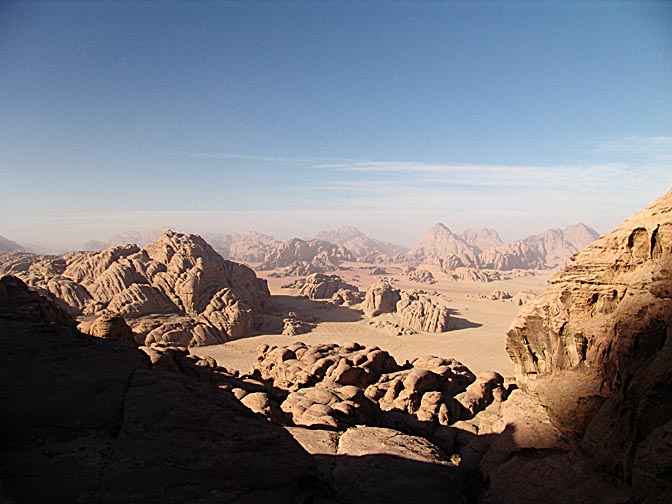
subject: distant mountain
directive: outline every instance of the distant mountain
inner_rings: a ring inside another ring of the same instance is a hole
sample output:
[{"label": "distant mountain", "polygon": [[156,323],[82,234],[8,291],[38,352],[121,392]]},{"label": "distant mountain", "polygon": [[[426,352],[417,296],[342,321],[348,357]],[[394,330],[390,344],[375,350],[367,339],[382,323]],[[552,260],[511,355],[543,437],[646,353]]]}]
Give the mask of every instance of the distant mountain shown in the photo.
[{"label": "distant mountain", "polygon": [[154,229],[150,230],[121,232],[113,235],[108,241],[92,240],[85,242],[83,246],[83,250],[90,251],[102,251],[112,246],[124,244],[134,244],[143,247],[154,242],[162,236],[164,230],[160,229]]},{"label": "distant mountain", "polygon": [[449,271],[459,267],[479,267],[478,250],[474,247],[466,242],[442,223],[437,223],[427,232],[419,243],[415,247],[408,251],[407,255],[410,259],[426,263],[435,264],[439,266],[443,271]]},{"label": "distant mountain", "polygon": [[507,270],[516,269],[539,269],[556,267],[565,263],[575,254],[600,236],[596,231],[583,224],[568,226],[565,230],[557,229],[551,229],[537,235],[532,235],[512,243],[493,247],[480,254],[481,267],[489,269]]},{"label": "distant mountain", "polygon": [[483,227],[479,232],[477,232],[469,228],[459,235],[459,238],[473,247],[475,247],[481,251],[504,244],[496,230]]},{"label": "distant mountain", "polygon": [[287,267],[296,268],[297,264],[312,265],[312,272],[322,272],[337,269],[342,261],[355,261],[354,257],[347,248],[324,240],[304,240],[297,238],[293,238],[278,243],[265,255],[263,264],[259,266],[258,270],[267,270]]},{"label": "distant mountain", "polygon": [[572,225],[563,230],[559,229],[551,229],[537,235],[532,235],[512,243],[503,243],[495,230],[485,228],[478,232],[468,229],[458,236],[443,224],[439,223],[432,227],[417,245],[406,254],[410,260],[439,266],[445,273],[462,267],[505,271],[516,269],[542,269],[558,267],[568,261],[572,256],[600,236],[597,232],[584,224]]},{"label": "distant mountain", "polygon": [[220,255],[227,259],[243,262],[263,262],[267,253],[268,253],[280,242],[270,235],[267,235],[254,231],[239,233],[215,233],[205,234],[204,237]]},{"label": "distant mountain", "polygon": [[25,251],[25,248],[21,245],[7,238],[0,236],[0,253],[21,252]]},{"label": "distant mountain", "polygon": [[348,249],[357,260],[365,262],[380,262],[381,256],[388,256],[388,258],[405,253],[407,249],[401,246],[369,237],[353,226],[345,226],[334,230],[323,231],[319,233],[316,238],[320,240],[329,242],[343,246]]}]

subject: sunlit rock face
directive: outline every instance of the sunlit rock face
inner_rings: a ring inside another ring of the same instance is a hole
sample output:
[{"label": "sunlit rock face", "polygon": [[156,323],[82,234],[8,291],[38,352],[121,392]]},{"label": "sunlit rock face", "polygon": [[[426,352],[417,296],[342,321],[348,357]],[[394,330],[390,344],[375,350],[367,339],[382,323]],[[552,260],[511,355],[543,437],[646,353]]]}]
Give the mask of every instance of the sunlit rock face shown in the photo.
[{"label": "sunlit rock face", "polygon": [[250,268],[224,259],[199,236],[166,231],[157,241],[143,248],[131,244],[114,246],[100,252],[74,252],[61,257],[23,254],[11,254],[0,257],[0,272],[17,275],[31,287],[52,298],[72,315],[90,317],[105,315],[122,315],[137,335],[141,343],[163,342],[187,346],[218,343],[250,334],[261,322],[261,314],[266,306],[269,294],[265,281],[259,279]]},{"label": "sunlit rock face", "polygon": [[665,489],[670,489],[669,464],[672,457],[669,440],[672,435],[672,328],[672,190],[579,253],[568,267],[554,277],[549,288],[540,296],[523,307],[508,332],[507,349],[514,363],[519,386],[545,407],[552,422],[566,435],[579,441],[582,450],[610,472],[632,485],[640,500],[653,499]]}]

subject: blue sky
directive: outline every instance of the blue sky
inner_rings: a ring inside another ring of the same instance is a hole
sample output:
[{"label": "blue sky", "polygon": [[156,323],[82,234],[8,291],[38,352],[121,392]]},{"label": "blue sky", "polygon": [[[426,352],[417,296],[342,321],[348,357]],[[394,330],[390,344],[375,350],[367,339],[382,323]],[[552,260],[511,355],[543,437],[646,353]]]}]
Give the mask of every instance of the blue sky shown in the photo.
[{"label": "blue sky", "polygon": [[672,2],[465,3],[461,2],[4,2],[0,4],[0,234],[19,241],[66,246],[109,237],[113,232],[169,226],[187,231],[202,232],[254,229],[281,237],[310,235],[322,229],[351,224],[378,238],[409,244],[438,220],[459,232],[467,227],[491,226],[508,240],[583,220],[603,233],[672,187]]}]

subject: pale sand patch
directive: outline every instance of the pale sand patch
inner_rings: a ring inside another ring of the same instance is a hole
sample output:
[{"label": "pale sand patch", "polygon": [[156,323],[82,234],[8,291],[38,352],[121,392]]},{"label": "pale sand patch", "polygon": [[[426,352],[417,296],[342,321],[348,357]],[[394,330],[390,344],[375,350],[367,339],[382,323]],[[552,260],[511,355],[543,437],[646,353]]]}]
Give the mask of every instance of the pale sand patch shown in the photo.
[{"label": "pale sand patch", "polygon": [[[297,336],[267,335],[252,336],[219,345],[191,348],[192,353],[201,356],[212,356],[221,366],[247,373],[252,367],[257,347],[262,344],[282,346],[301,341],[307,344],[357,342],[368,347],[377,346],[389,352],[400,363],[418,357],[429,355],[454,358],[460,361],[476,373],[483,371],[496,371],[506,376],[513,375],[513,366],[505,349],[506,332],[519,309],[509,301],[495,301],[480,299],[476,296],[500,289],[513,295],[521,291],[532,291],[539,293],[546,287],[550,272],[542,272],[538,275],[486,283],[446,281],[444,275],[433,271],[439,282],[433,285],[421,284],[409,281],[400,275],[401,268],[395,265],[387,265],[388,276],[396,279],[395,286],[406,289],[413,288],[441,292],[450,300],[449,304],[455,311],[454,316],[477,326],[440,333],[420,332],[414,335],[394,336],[368,325],[370,320],[363,317],[357,306],[350,308],[321,309],[321,303],[295,297],[296,289],[282,289],[281,285],[289,283],[295,278],[267,278],[269,271],[257,274],[268,279],[269,285],[274,301],[291,309],[314,315],[318,321],[318,326],[310,333]],[[355,283],[362,291],[382,277],[370,274],[371,266],[363,266],[358,263],[350,263],[352,269],[335,272],[347,281]],[[393,320],[394,316],[387,314],[373,320]]]}]

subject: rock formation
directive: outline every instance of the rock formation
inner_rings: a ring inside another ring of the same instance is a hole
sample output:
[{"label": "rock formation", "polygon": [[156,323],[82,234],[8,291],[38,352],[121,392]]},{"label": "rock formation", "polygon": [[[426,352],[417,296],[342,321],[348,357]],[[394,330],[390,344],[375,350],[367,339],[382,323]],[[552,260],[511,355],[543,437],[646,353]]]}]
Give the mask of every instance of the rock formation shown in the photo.
[{"label": "rock formation", "polygon": [[369,287],[366,293],[363,306],[363,311],[365,315],[371,317],[379,315],[383,313],[393,313],[396,309],[396,304],[400,298],[400,290],[393,288],[388,279],[383,279]]},{"label": "rock formation", "polygon": [[53,298],[74,316],[91,317],[105,315],[122,315],[141,339],[148,342],[165,341],[182,346],[217,343],[250,334],[260,322],[260,317],[265,308],[269,294],[264,281],[258,279],[252,270],[244,266],[224,260],[200,237],[167,231],[156,242],[141,249],[134,245],[118,245],[99,252],[74,252],[61,257],[49,256],[32,256],[25,254],[2,256],[0,271],[18,275],[30,286]]},{"label": "rock formation", "polygon": [[507,334],[507,349],[515,365],[516,379],[521,391],[501,404],[505,427],[496,438],[480,439],[470,450],[482,452],[478,468],[486,483],[482,502],[664,502],[672,494],[671,461],[672,412],[669,399],[672,385],[672,190],[576,255],[574,261],[552,279],[550,288],[522,308]]},{"label": "rock formation", "polygon": [[326,275],[317,273],[307,277],[305,281],[300,289],[298,294],[313,299],[329,299],[341,290],[346,290],[358,292],[358,288],[343,281],[342,277],[335,275]]},{"label": "rock formation", "polygon": [[108,503],[135,502],[308,502],[328,492],[328,484],[321,483],[314,462],[281,426],[270,423],[241,404],[232,393],[179,372],[150,369],[150,360],[140,350],[79,333],[68,315],[51,302],[29,291],[20,280],[10,277],[0,278],[0,335],[3,350],[0,359],[4,375],[0,388],[0,400],[4,406],[0,411],[0,473],[2,502],[85,502]]},{"label": "rock formation", "polygon": [[450,318],[450,310],[444,297],[437,293],[430,293],[420,290],[402,290],[396,289],[390,284],[389,280],[384,278],[369,287],[364,299],[363,310],[366,317],[373,317],[386,313],[396,313],[400,326],[420,331],[439,332],[448,331],[454,327]]},{"label": "rock formation", "polygon": [[425,269],[408,267],[403,274],[411,281],[428,284],[433,284],[437,283],[437,282],[433,274],[429,271]]},{"label": "rock formation", "polygon": [[400,294],[400,299],[396,305],[396,311],[399,318],[399,322],[402,326],[421,331],[436,332],[444,332],[450,330],[452,327],[450,316],[450,310],[446,303],[445,299],[439,295],[431,295],[423,291],[414,290],[408,291],[403,289]]}]

